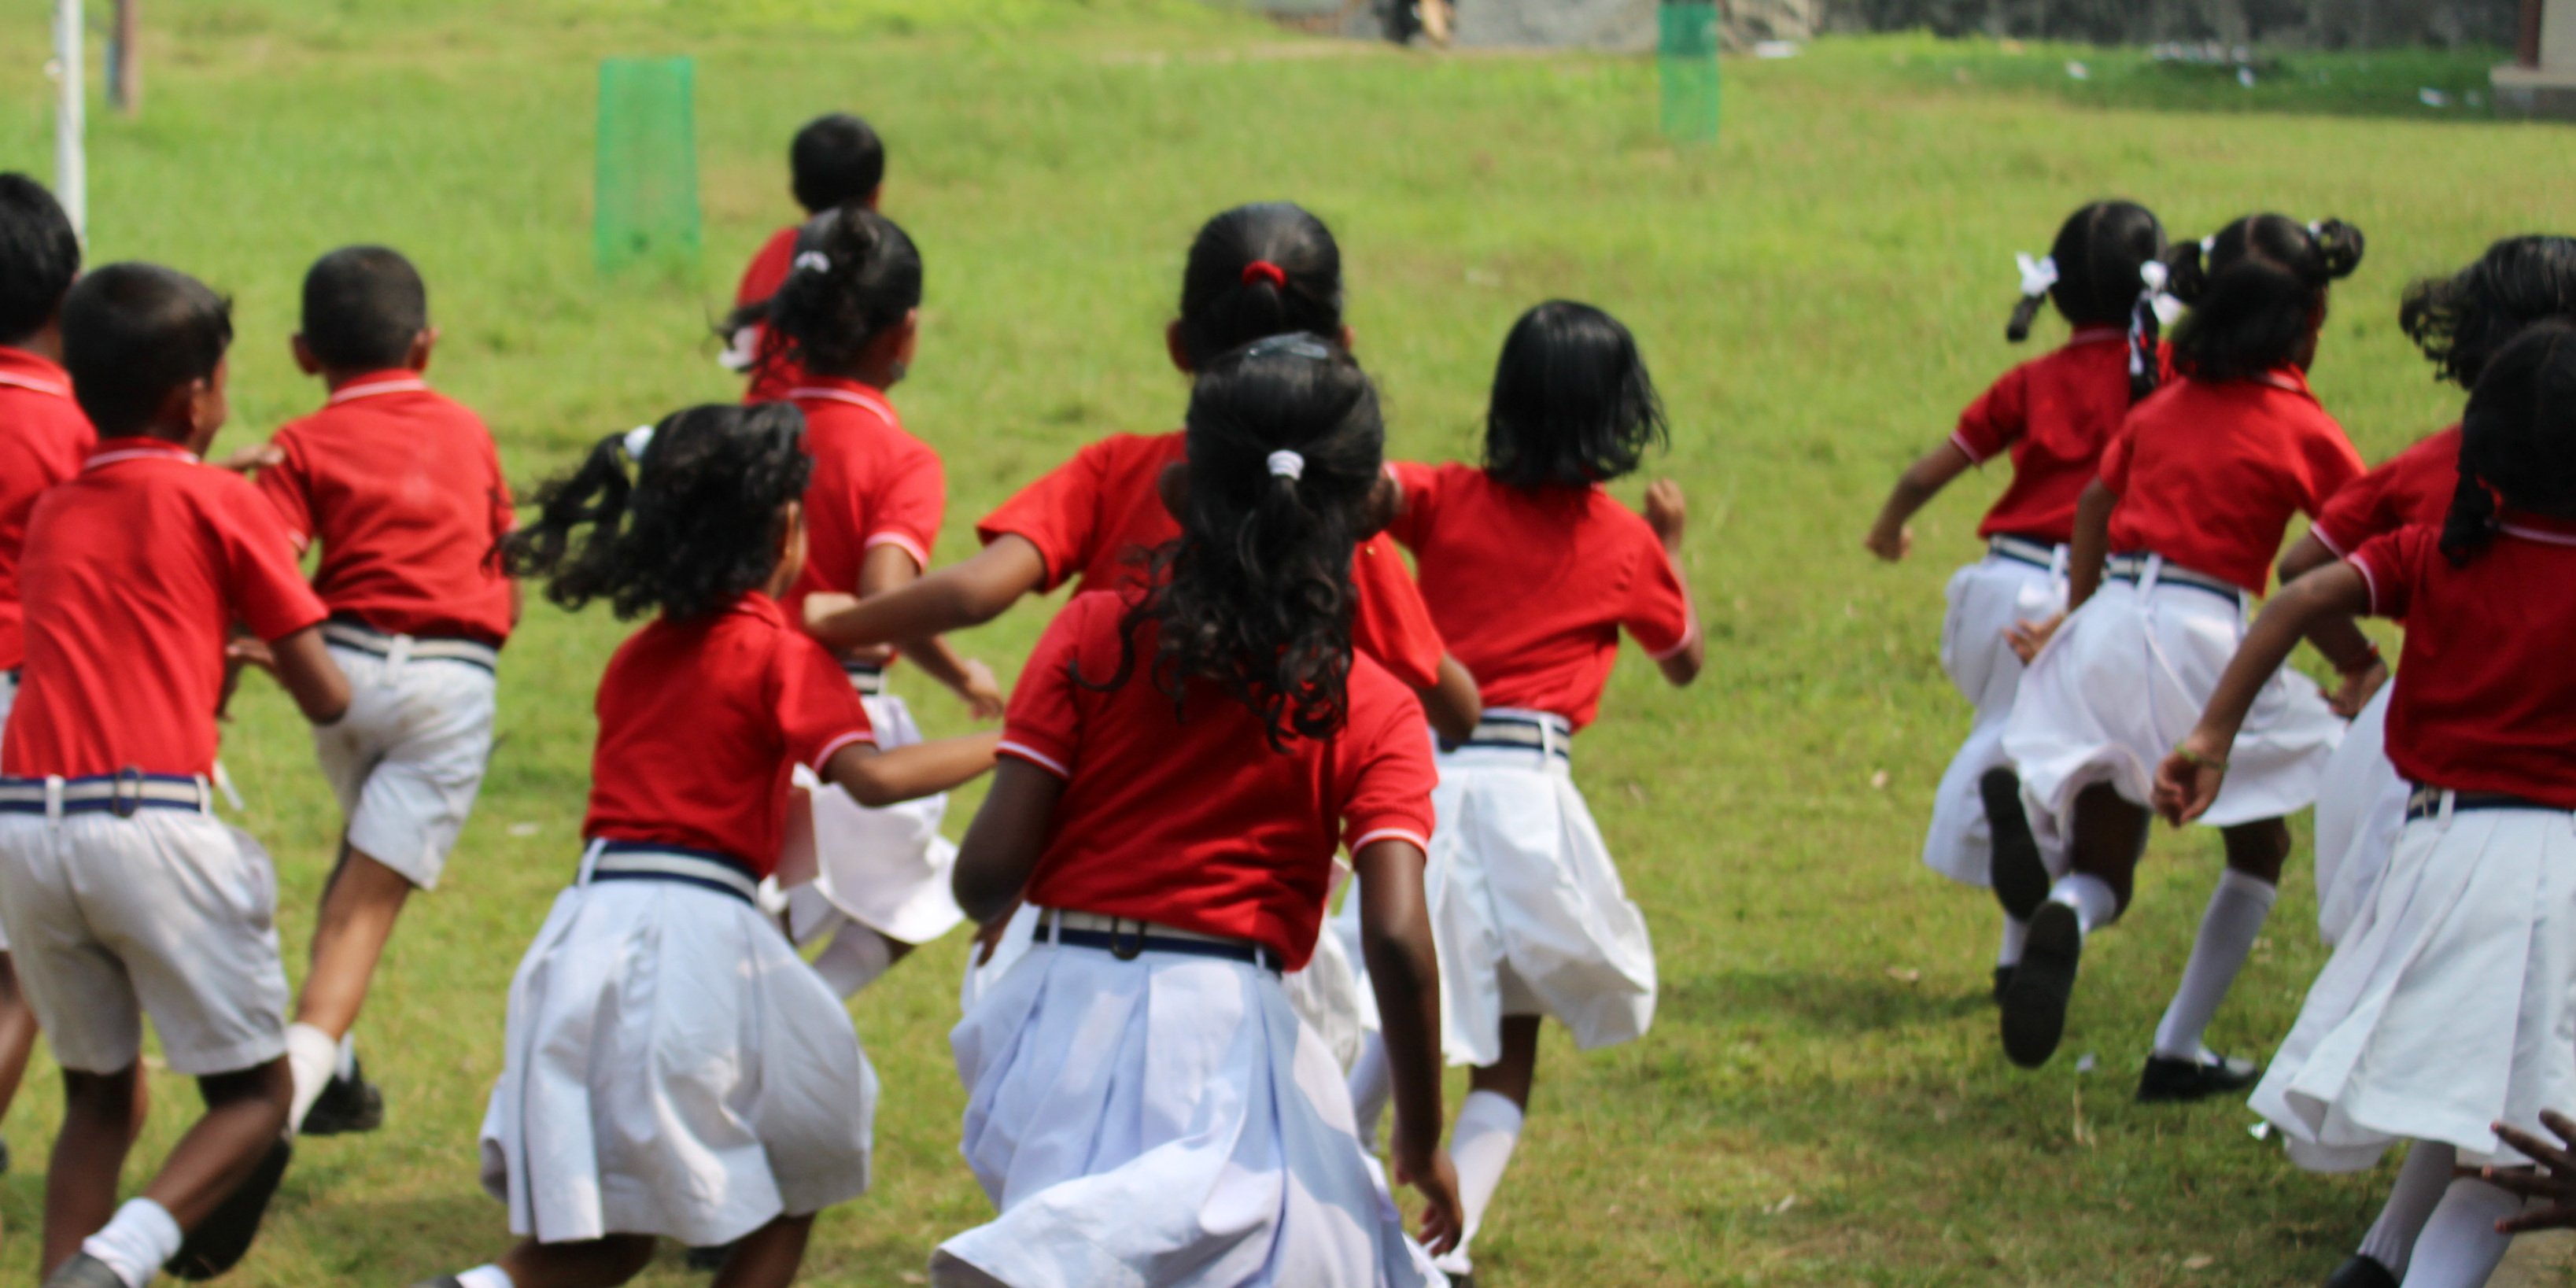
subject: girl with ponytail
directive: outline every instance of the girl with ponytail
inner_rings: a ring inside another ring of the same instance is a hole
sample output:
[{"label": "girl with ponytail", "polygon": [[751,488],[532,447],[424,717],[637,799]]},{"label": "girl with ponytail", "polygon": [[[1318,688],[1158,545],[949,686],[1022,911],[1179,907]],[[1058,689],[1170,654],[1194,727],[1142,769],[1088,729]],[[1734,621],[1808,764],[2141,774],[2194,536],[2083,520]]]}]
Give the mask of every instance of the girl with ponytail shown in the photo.
[{"label": "girl with ponytail", "polygon": [[2314,1170],[2360,1171],[2400,1140],[2414,1143],[2387,1208],[2362,1250],[2330,1280],[2336,1285],[2483,1284],[2506,1248],[2497,1224],[2522,1212],[2522,1199],[2485,1176],[2529,1162],[2495,1128],[2538,1134],[2541,1109],[2576,1100],[2576,931],[2576,669],[2565,665],[2576,638],[2576,449],[2576,326],[2551,320],[2485,356],[2463,423],[2454,503],[2445,519],[2384,532],[2284,588],[2246,635],[2192,731],[2158,770],[2157,808],[2182,821],[2213,808],[2262,688],[2303,636],[2360,612],[2406,619],[2405,641],[2387,722],[2386,755],[2409,788],[2398,838],[2250,1101],[2280,1131],[2295,1163]]},{"label": "girl with ponytail", "polygon": [[1377,524],[1383,434],[1374,390],[1343,348],[1296,333],[1208,357],[1192,393],[1182,466],[1165,477],[1180,533],[1151,554],[1152,580],[1077,594],[1044,633],[1010,701],[997,777],[962,846],[954,888],[961,907],[991,925],[1025,899],[1036,941],[969,1009],[951,1039],[969,1096],[963,1150],[999,1214],[941,1245],[931,1275],[938,1285],[1093,1283],[1394,1286],[1426,1282],[1425,1251],[1407,1239],[1374,1161],[1360,1144],[1337,1068],[1292,1008],[1280,974],[1304,967],[1317,942],[1338,845],[1347,845],[1359,874],[1363,937],[1399,1105],[1395,1175],[1423,1192],[1425,1241],[1445,1250],[1459,1230],[1455,1178],[1441,1148],[1440,987],[1421,883],[1435,773],[1417,699],[1351,642],[1353,549]]},{"label": "girl with ponytail", "polygon": [[[2002,990],[2005,1053],[2026,1068],[2043,1063],[2059,1043],[2085,937],[2123,912],[2150,821],[2151,771],[2210,693],[2244,629],[2246,605],[2263,591],[2292,515],[2314,515],[2363,469],[2355,450],[2306,385],[2332,282],[2353,272],[2362,254],[2361,232],[2337,220],[2308,225],[2270,214],[2242,217],[2205,241],[2176,245],[2165,257],[2170,289],[2191,308],[2173,331],[2175,379],[2130,411],[2078,500],[2068,558],[2068,614],[2016,630],[2017,650],[2030,657],[2002,742],[2019,782],[1994,774],[1985,793],[1998,901],[2030,925],[2022,957]],[[2268,917],[2291,838],[2282,817],[2309,805],[2343,726],[2310,683],[2276,673],[2269,678],[2226,796],[2199,821],[2222,830],[2227,859],[2175,995],[2158,1027],[2136,1094],[2143,1101],[2193,1100],[2249,1086],[2256,1067],[2209,1051],[2201,1038]],[[2334,659],[2346,671],[2371,664],[2360,649]]]},{"label": "girl with ponytail", "polygon": [[[2014,627],[2062,612],[2077,498],[2097,474],[2101,454],[2132,406],[2156,388],[2167,364],[2160,342],[2165,233],[2155,214],[2134,202],[2093,201],[2067,217],[2045,258],[2021,257],[2023,294],[2006,329],[2007,340],[2022,343],[2041,304],[2051,302],[2072,330],[2062,347],[2011,369],[1964,410],[1951,437],[1908,467],[1890,494],[1863,545],[1884,561],[1899,562],[1912,552],[1911,517],[1955,478],[1998,457],[2008,459],[2012,478],[1977,530],[1986,554],[1950,577],[1939,654],[1943,668],[1973,710],[1972,724],[1939,784],[1923,852],[1925,866],[1962,884],[1985,889],[1994,885],[1988,795],[2011,802],[2020,791],[2001,746],[2025,667],[2007,639]],[[2022,953],[2028,924],[2007,906],[1994,971],[1997,998]]]},{"label": "girl with ponytail", "polygon": [[[874,806],[946,791],[991,767],[990,735],[879,752],[868,714],[828,653],[798,629],[776,599],[798,576],[807,544],[802,498],[811,470],[802,415],[790,404],[697,407],[601,443],[579,469],[540,490],[537,521],[504,540],[500,555],[512,575],[548,578],[547,596],[569,610],[604,600],[620,618],[653,615],[612,657],[597,693],[598,732],[583,854],[512,982],[504,1064],[482,1131],[486,1186],[505,1200],[519,1243],[495,1263],[429,1281],[427,1288],[501,1288],[624,1283],[651,1261],[657,1235],[695,1246],[735,1245],[719,1288],[782,1288],[794,1278],[815,1213],[866,1189],[876,1082],[843,1006],[756,903],[756,889],[780,864],[792,771],[806,771]],[[594,1132],[607,1122],[653,1124],[645,1134]]]}]

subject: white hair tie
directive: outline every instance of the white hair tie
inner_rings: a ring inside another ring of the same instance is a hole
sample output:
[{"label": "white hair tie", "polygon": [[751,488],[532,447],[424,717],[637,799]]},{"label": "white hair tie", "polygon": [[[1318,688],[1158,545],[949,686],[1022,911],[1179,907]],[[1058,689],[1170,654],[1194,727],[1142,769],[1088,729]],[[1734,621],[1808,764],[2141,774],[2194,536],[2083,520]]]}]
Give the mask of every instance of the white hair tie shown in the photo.
[{"label": "white hair tie", "polygon": [[2060,279],[2059,270],[2052,257],[2044,256],[2035,259],[2026,253],[2016,253],[2016,259],[2021,281],[2021,293],[2026,298],[2036,298],[2046,295]]},{"label": "white hair tie", "polygon": [[792,261],[791,269],[797,271],[828,272],[832,267],[830,258],[821,252],[808,250],[797,254]]},{"label": "white hair tie", "polygon": [[2306,229],[2312,239],[2321,239],[2324,228],[2321,221],[2311,221],[2306,224]]},{"label": "white hair tie", "polygon": [[2151,296],[2163,293],[2169,284],[2170,276],[2168,267],[2160,261],[2151,259],[2142,263],[2139,273],[2144,293]]},{"label": "white hair tie", "polygon": [[651,425],[643,425],[629,431],[623,437],[623,447],[628,459],[639,463],[649,447],[655,433],[655,427]]},{"label": "white hair tie", "polygon": [[1270,453],[1267,459],[1268,470],[1271,475],[1287,479],[1293,482],[1301,480],[1306,458],[1296,451],[1283,449]]},{"label": "white hair tie", "polygon": [[2203,238],[2199,244],[2203,256],[2214,254],[2218,240],[2217,235],[2213,234]]}]

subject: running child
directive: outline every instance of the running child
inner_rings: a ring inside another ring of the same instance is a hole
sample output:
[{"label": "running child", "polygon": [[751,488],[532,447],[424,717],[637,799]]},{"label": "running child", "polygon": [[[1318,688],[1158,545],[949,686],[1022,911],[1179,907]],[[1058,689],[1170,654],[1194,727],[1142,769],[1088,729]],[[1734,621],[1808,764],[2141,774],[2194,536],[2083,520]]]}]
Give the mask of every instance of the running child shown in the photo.
[{"label": "running child", "polygon": [[[799,621],[805,597],[823,592],[871,597],[908,585],[926,571],[945,507],[944,471],[938,453],[904,429],[887,392],[905,376],[916,353],[924,274],[917,248],[899,225],[855,203],[825,211],[803,228],[792,272],[757,313],[766,320],[775,348],[802,373],[802,382],[782,395],[803,413],[814,471],[804,502],[810,554],[783,607]],[[857,992],[918,945],[943,935],[963,918],[948,892],[955,849],[939,832],[946,799],[938,795],[885,810],[864,809],[830,784],[811,783],[817,878],[792,890],[793,932],[799,943],[834,938],[818,967],[845,994]],[[940,638],[905,640],[900,654],[957,693],[979,719],[999,716],[1003,697],[985,665],[961,660]],[[845,657],[842,668],[868,706],[880,746],[889,749],[922,740],[903,699],[887,691],[891,659],[872,651]]]},{"label": "running child", "polygon": [[[2282,1133],[2295,1163],[2325,1172],[2369,1168],[2398,1139],[2451,1147],[2470,1165],[2525,1162],[2496,1126],[2538,1131],[2542,1108],[2576,1103],[2576,932],[2576,672],[2563,664],[2576,639],[2576,544],[2576,327],[2553,321],[2531,329],[2488,359],[2465,413],[2453,507],[2442,526],[2414,525],[2369,539],[2345,561],[2307,574],[2268,605],[2212,693],[2204,716],[2159,768],[2157,804],[2176,823],[2202,815],[2222,794],[2250,707],[2304,632],[2355,612],[2404,617],[2408,627],[2387,725],[2386,752],[2412,789],[2400,842],[2366,908],[2336,948],[2251,1101]],[[2485,1282],[2509,1242],[2497,1226],[2522,1211],[2520,1196],[2481,1177],[2450,1180],[2424,1222],[2401,1281],[2412,1288],[2472,1288]],[[2358,1257],[2333,1283],[2396,1285],[2396,1268]]]},{"label": "running child", "polygon": [[800,573],[806,538],[800,502],[812,467],[798,410],[775,404],[685,409],[650,430],[604,440],[580,468],[541,490],[537,520],[504,543],[511,573],[549,579],[548,598],[570,610],[601,599],[621,618],[655,614],[610,660],[595,702],[599,725],[582,861],[514,976],[507,1019],[507,1056],[482,1129],[483,1178],[522,1240],[497,1262],[426,1282],[439,1288],[548,1288],[625,1283],[650,1261],[658,1235],[701,1247],[734,1245],[718,1288],[775,1288],[793,1280],[816,1212],[866,1190],[876,1082],[844,1007],[755,904],[757,886],[779,860],[793,769],[800,766],[876,805],[950,789],[991,767],[992,735],[878,752],[865,710],[832,657],[799,631],[777,600]]},{"label": "running child", "polygon": [[[2027,1068],[2045,1062],[2060,1040],[2084,938],[2123,912],[2147,835],[2153,767],[2188,726],[2244,633],[2246,604],[2263,590],[2292,514],[2315,515],[2337,490],[2364,471],[2355,449],[2307,388],[2332,282],[2352,273],[2363,253],[2361,232],[2337,220],[2311,226],[2269,213],[2241,218],[2207,240],[2178,246],[2167,255],[2173,293],[2191,307],[2171,342],[2175,380],[2132,410],[2079,500],[2069,558],[2069,614],[2020,635],[2035,654],[2007,726],[2003,751],[2018,769],[2027,819],[1990,809],[1996,893],[2008,912],[2030,921],[2026,951],[2005,987],[2001,1029],[2006,1055]],[[2227,859],[2176,993],[2157,1029],[2138,1087],[2140,1101],[2195,1100],[2250,1085],[2255,1066],[2209,1052],[2201,1038],[2267,918],[2291,839],[2282,817],[2311,803],[2342,724],[2306,680],[2275,674],[2254,711],[2227,794],[2201,821],[2222,829]],[[2042,850],[2066,853],[2071,870],[2053,880]],[[2347,673],[2373,664],[2370,652],[2332,658]]]},{"label": "running child", "polygon": [[[60,306],[79,272],[81,252],[77,236],[57,202],[44,187],[21,173],[0,174],[0,726],[6,723],[26,654],[17,573],[29,515],[40,494],[77,472],[94,447],[96,435],[74,401],[70,379],[61,366]],[[4,1117],[21,1081],[38,1031],[33,1013],[25,1003],[9,956],[5,928],[0,928],[0,1117]],[[0,1141],[0,1172],[10,1161],[5,1143]]]},{"label": "running child", "polygon": [[332,615],[323,636],[353,691],[348,715],[316,733],[316,752],[345,817],[341,854],[325,889],[311,947],[311,967],[286,1039],[296,1090],[290,1121],[308,1136],[374,1130],[383,1120],[383,1096],[361,1073],[350,1033],[396,919],[412,890],[433,890],[473,806],[493,743],[497,661],[517,617],[517,594],[491,555],[514,523],[511,497],[492,437],[473,411],[431,389],[424,378],[437,339],[418,272],[402,254],[381,246],[351,246],[321,256],[302,283],[302,330],[290,340],[298,366],[328,389],[323,408],[278,430],[259,474],[258,489],[278,510],[298,550],[321,549],[312,585]]},{"label": "running child", "polygon": [[[2163,363],[2157,342],[2164,233],[2154,214],[2133,202],[2103,200],[2078,209],[2059,229],[2049,255],[2035,262],[2023,256],[2023,295],[2005,332],[2012,343],[2024,341],[2039,303],[2049,300],[2073,329],[2064,347],[2010,370],[1965,410],[1950,438],[1911,465],[1892,491],[1864,543],[1880,559],[1897,563],[1912,551],[1911,516],[1963,472],[2009,453],[2013,479],[1978,528],[1987,555],[1951,576],[1941,642],[1941,666],[1975,710],[1970,730],[1940,782],[1923,854],[1926,866],[1965,885],[1992,887],[1992,848],[1983,793],[2019,794],[2000,744],[2024,668],[2006,636],[2017,624],[2044,619],[2064,609],[2067,552],[2078,495],[2097,474],[2101,453],[2134,403],[2156,388]],[[1994,971],[1997,998],[2021,952],[2028,924],[2007,912]]]},{"label": "running child", "polygon": [[[1637,1039],[1650,1027],[1658,981],[1649,933],[1570,774],[1573,738],[1594,720],[1625,630],[1676,687],[1694,682],[1706,648],[1677,560],[1686,525],[1682,491],[1668,480],[1649,487],[1643,516],[1613,500],[1604,485],[1634,473],[1649,450],[1669,442],[1663,411],[1637,343],[1623,323],[1592,306],[1553,300],[1523,314],[1505,341],[1494,377],[1483,464],[1398,465],[1404,505],[1389,531],[1418,556],[1422,589],[1439,627],[1480,681],[1483,717],[1469,738],[1442,741],[1426,887],[1440,955],[1444,1051],[1450,1063],[1471,1065],[1470,1088],[1451,1136],[1465,1218],[1459,1246],[1439,1264],[1454,1277],[1472,1272],[1468,1252],[1524,1124],[1542,1018],[1557,1018],[1584,1051]],[[1387,1069],[1373,1045],[1352,1074],[1363,1138],[1374,1140]]]},{"label": "running child", "polygon": [[[61,303],[62,349],[76,400],[101,439],[77,475],[48,491],[30,514],[18,583],[24,614],[24,674],[0,753],[0,902],[22,987],[64,1071],[66,1109],[48,1175],[42,1260],[49,1288],[139,1288],[165,1267],[189,1279],[221,1274],[245,1254],[289,1159],[284,975],[274,923],[274,869],[256,841],[214,819],[210,792],[229,630],[238,622],[269,647],[275,671],[308,720],[328,725],[349,706],[348,687],[322,643],[325,609],[302,578],[282,524],[249,483],[198,459],[225,421],[229,306],[201,283],[169,268],[126,262],[89,273]],[[144,1016],[150,1016],[168,1069],[197,1079],[207,1107],[137,1197],[116,1205],[119,1176],[133,1136]]]},{"label": "running child", "polygon": [[1337,843],[1350,847],[1360,876],[1365,939],[1398,1097],[1396,1175],[1423,1191],[1425,1240],[1444,1248],[1457,1234],[1455,1179],[1440,1147],[1439,982],[1421,882],[1433,773],[1419,702],[1352,643],[1354,546],[1376,526],[1383,432],[1373,388],[1344,349],[1292,334],[1207,358],[1190,402],[1186,462],[1172,489],[1183,534],[1158,554],[1154,586],[1079,594],[1048,628],[1014,694],[993,789],[969,831],[956,873],[958,902],[990,924],[1024,898],[1037,912],[1038,942],[966,1014],[951,1039],[969,1099],[963,1149],[999,1215],[943,1243],[931,1266],[933,1284],[1057,1288],[1112,1283],[1366,1288],[1434,1282],[1357,1135],[1338,1065],[1291,1009],[1279,973],[1301,967],[1317,943]]},{"label": "running child", "polygon": [[[885,165],[883,142],[864,119],[845,113],[831,113],[809,122],[796,133],[790,147],[791,191],[809,219],[844,205],[857,204],[872,210],[878,207]],[[793,359],[771,337],[756,309],[771,299],[792,272],[803,221],[777,230],[758,250],[741,277],[733,304],[740,323],[727,328],[729,347],[722,359],[729,368],[748,374],[746,403],[780,400],[806,380]]]}]

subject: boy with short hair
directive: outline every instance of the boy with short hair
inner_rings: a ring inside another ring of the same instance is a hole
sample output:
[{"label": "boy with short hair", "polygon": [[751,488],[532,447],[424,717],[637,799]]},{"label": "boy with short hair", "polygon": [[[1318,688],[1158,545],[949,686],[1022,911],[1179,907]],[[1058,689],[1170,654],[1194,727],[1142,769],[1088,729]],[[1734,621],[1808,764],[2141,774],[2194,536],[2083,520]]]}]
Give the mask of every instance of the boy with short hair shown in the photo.
[{"label": "boy with short hair", "polygon": [[[791,144],[791,189],[810,217],[854,201],[874,210],[879,203],[886,156],[881,139],[864,119],[845,113],[830,113],[809,122],[798,131]],[[784,400],[787,391],[807,383],[801,369],[768,341],[765,327],[755,324],[738,329],[724,358],[727,366],[750,374],[746,403]],[[803,220],[776,231],[754,256],[740,281],[734,303],[736,310],[768,301],[793,269]]]},{"label": "boy with short hair", "polygon": [[[81,254],[77,237],[61,207],[42,185],[21,173],[0,174],[0,724],[4,724],[15,696],[24,653],[17,571],[29,514],[41,492],[76,472],[94,444],[95,434],[73,400],[70,379],[61,366],[60,305],[78,274]],[[0,1115],[5,1115],[21,1082],[38,1028],[21,996],[4,933],[0,934]],[[8,1149],[0,1142],[0,1171],[7,1168]]]},{"label": "boy with short hair", "polygon": [[[0,915],[13,941],[21,982],[65,1073],[66,1108],[48,1179],[43,1258],[47,1288],[140,1288],[163,1266],[193,1279],[223,1272],[245,1253],[286,1166],[285,980],[274,923],[274,870],[258,843],[213,818],[210,791],[230,630],[239,622],[266,645],[274,670],[308,719],[327,724],[346,710],[349,690],[321,642],[325,609],[303,581],[276,515],[247,482],[198,460],[224,421],[229,305],[193,278],[160,266],[127,262],[92,272],[63,301],[60,328],[74,396],[102,438],[79,472],[41,497],[31,516],[20,574],[26,648],[22,685],[0,749]],[[114,1204],[133,1130],[144,1015],[159,1034],[168,1068],[197,1078],[207,1107],[136,1199]]]},{"label": "boy with short hair", "polygon": [[362,1076],[348,1037],[397,916],[412,889],[432,890],[475,801],[493,742],[497,658],[518,616],[514,585],[493,562],[493,550],[513,525],[512,501],[490,432],[471,410],[431,390],[423,379],[436,339],[421,277],[404,255],[383,246],[351,246],[321,256],[303,282],[301,331],[291,340],[297,363],[330,389],[324,408],[277,431],[257,481],[300,549],[321,548],[312,586],[331,614],[323,636],[353,691],[348,717],[316,732],[316,751],[347,819],[341,856],[323,895],[306,983],[286,1039],[295,1092],[291,1119],[305,1135],[374,1130],[382,1121],[382,1097]]}]

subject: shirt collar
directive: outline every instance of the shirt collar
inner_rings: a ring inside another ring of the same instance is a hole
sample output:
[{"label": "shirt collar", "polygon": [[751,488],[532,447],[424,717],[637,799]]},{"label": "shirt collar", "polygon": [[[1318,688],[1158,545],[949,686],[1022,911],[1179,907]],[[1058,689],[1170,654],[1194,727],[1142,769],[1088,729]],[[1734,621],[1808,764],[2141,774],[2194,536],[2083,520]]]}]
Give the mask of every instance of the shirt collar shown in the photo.
[{"label": "shirt collar", "polygon": [[0,386],[21,388],[56,397],[71,398],[72,392],[68,376],[59,364],[27,350],[0,346]]},{"label": "shirt collar", "polygon": [[2254,377],[2254,382],[2287,391],[2314,400],[2314,396],[2304,372],[2295,367],[2283,366]]},{"label": "shirt collar", "polygon": [[426,391],[429,386],[418,372],[398,368],[371,372],[354,377],[333,388],[325,405],[335,406],[357,399],[392,393]]},{"label": "shirt collar", "polygon": [[829,401],[845,403],[869,409],[890,422],[897,420],[890,402],[883,391],[858,380],[806,373],[799,384],[787,391],[785,398],[790,401]]},{"label": "shirt collar", "polygon": [[200,457],[181,446],[161,440],[135,435],[100,439],[96,449],[82,467],[86,471],[125,461],[151,459],[175,460],[187,464],[199,464]]}]

